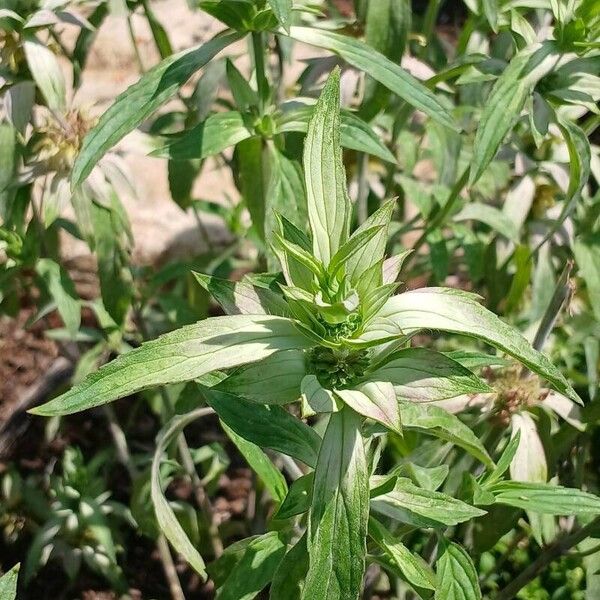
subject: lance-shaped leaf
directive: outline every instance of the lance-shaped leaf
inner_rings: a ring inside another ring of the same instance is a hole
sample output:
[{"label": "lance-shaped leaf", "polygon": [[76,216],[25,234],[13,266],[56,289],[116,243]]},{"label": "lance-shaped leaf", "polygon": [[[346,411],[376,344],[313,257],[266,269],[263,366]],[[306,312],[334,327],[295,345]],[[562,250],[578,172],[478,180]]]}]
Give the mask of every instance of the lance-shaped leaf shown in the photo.
[{"label": "lance-shaped leaf", "polygon": [[452,443],[462,448],[474,456],[489,468],[493,468],[494,464],[484,446],[470,428],[454,415],[439,407],[427,404],[401,403],[400,414],[403,425],[406,429],[421,431]]},{"label": "lance-shaped leaf", "polygon": [[153,458],[151,470],[151,494],[158,525],[169,541],[203,579],[207,579],[205,564],[201,556],[184,531],[163,491],[160,474],[160,467],[163,456],[169,446],[186,426],[195,420],[213,412],[209,409],[201,408],[184,415],[173,417],[158,435],[156,448]]},{"label": "lance-shaped leaf", "polygon": [[524,411],[512,415],[511,422],[513,430],[513,436],[518,436],[520,440],[510,465],[510,476],[514,481],[537,482],[546,482],[548,477],[548,470],[545,452],[536,424],[531,415]]},{"label": "lance-shaped leaf", "polygon": [[505,323],[478,302],[478,296],[463,291],[447,288],[425,288],[399,294],[390,299],[369,326],[379,336],[386,332],[393,332],[394,328],[406,335],[425,329],[441,330],[460,334],[479,339],[514,357],[533,371],[550,382],[556,389],[576,402],[581,403],[580,398],[565,378],[546,356],[533,348],[520,332]]},{"label": "lance-shaped leaf", "polygon": [[340,81],[339,68],[332,72],[315,107],[309,125],[304,147],[304,165],[307,199],[308,216],[313,236],[313,250],[316,257],[326,266],[338,250],[348,240],[351,214],[351,207],[346,187],[346,181],[339,138],[340,106]]},{"label": "lance-shaped leaf", "polygon": [[20,563],[18,563],[7,572],[0,578],[0,598],[3,600],[15,600],[16,596],[18,576],[20,568]]},{"label": "lance-shaped leaf", "polygon": [[412,553],[404,544],[389,533],[383,524],[382,524],[373,517],[369,518],[369,535],[376,543],[385,554],[407,582],[416,588],[436,590],[436,577],[434,572],[424,559],[417,555]]},{"label": "lance-shaped leaf", "polygon": [[307,374],[301,382],[300,388],[302,396],[302,413],[304,417],[311,416],[319,413],[336,412],[338,409],[338,404],[333,394],[330,390],[324,388],[321,384],[316,376],[312,374]]},{"label": "lance-shaped leaf", "polygon": [[541,245],[551,238],[562,225],[565,220],[572,212],[581,196],[581,192],[589,179],[591,159],[591,149],[588,135],[575,123],[571,119],[558,116],[557,120],[567,146],[569,157],[569,182],[566,197],[566,201],[559,216],[554,222],[540,244]]},{"label": "lance-shaped leaf", "polygon": [[437,577],[438,583],[435,594],[435,600],[481,600],[481,594],[477,572],[469,555],[462,547],[457,544],[444,540],[441,545],[442,552],[437,562]]},{"label": "lance-shaped leaf", "polygon": [[[341,110],[340,143],[342,147],[370,154],[388,162],[395,163],[396,159],[393,155],[367,123],[354,114],[346,110]],[[295,132],[306,133],[312,110],[311,106],[302,106],[287,110],[276,120],[278,133]]]},{"label": "lance-shaped leaf", "polygon": [[456,361],[443,354],[423,348],[407,348],[395,352],[386,358],[386,362],[367,375],[369,380],[380,381],[388,381],[392,383],[399,399],[415,402],[427,402],[443,400],[465,394],[490,392],[491,388],[480,378]]},{"label": "lance-shaped leaf", "polygon": [[356,254],[361,252],[368,243],[376,237],[384,230],[384,225],[376,225],[371,227],[361,228],[354,233],[347,242],[343,244],[332,258],[329,264],[328,269],[330,276],[335,275],[342,266]]},{"label": "lance-shaped leaf", "polygon": [[56,56],[48,47],[37,40],[38,39],[31,35],[25,38],[23,42],[23,48],[29,69],[37,85],[41,91],[49,108],[62,114],[66,109],[66,87],[64,77]]},{"label": "lance-shaped leaf", "polygon": [[[363,232],[377,226],[381,227],[379,228],[374,236],[363,244],[361,248],[352,255],[348,260],[346,264],[346,274],[350,281],[355,285],[359,285],[361,277],[384,258],[385,249],[387,241],[388,227],[395,204],[395,200],[390,200],[386,202],[376,211],[354,232],[353,237],[359,235]],[[382,271],[380,274],[377,285],[382,284]]]},{"label": "lance-shaped leaf", "polygon": [[399,479],[394,490],[371,500],[371,507],[373,511],[417,527],[436,528],[456,525],[487,513],[445,494],[420,488],[411,483],[409,479]]},{"label": "lance-shaped leaf", "polygon": [[291,22],[292,12],[292,8],[293,4],[292,0],[268,0],[268,3],[276,17],[278,21],[285,30],[289,32],[289,27]]},{"label": "lance-shaped leaf", "polygon": [[168,140],[166,145],[153,151],[150,155],[158,157],[164,157],[174,160],[203,159],[209,156],[217,154],[238,143],[253,136],[253,132],[248,128],[241,113],[234,111],[216,113],[209,116],[205,120],[189,130]]},{"label": "lance-shaped leaf", "polygon": [[447,108],[429,89],[398,65],[381,54],[363,42],[350,37],[333,32],[306,27],[292,26],[290,30],[290,37],[298,41],[326,49],[339,55],[347,62],[353,66],[364,71],[371,77],[396,94],[409,104],[424,112],[433,119],[450,128],[456,129],[456,125]]},{"label": "lance-shaped leaf", "polygon": [[31,411],[36,414],[49,416],[76,412],[107,403],[149,387],[194,379],[215,370],[229,368],[263,359],[280,350],[311,347],[312,343],[299,331],[291,320],[279,317],[237,315],[207,319],[166,334],[125,354],[88,376],[79,384],[66,393]]},{"label": "lance-shaped leaf", "polygon": [[76,292],[74,284],[66,270],[57,263],[47,258],[41,258],[36,265],[36,270],[43,280],[48,288],[49,292],[56,303],[58,311],[71,337],[74,337],[79,329],[81,318],[81,302]]},{"label": "lance-shaped leaf", "polygon": [[262,481],[275,502],[281,504],[286,496],[288,491],[287,485],[284,477],[261,448],[257,445],[245,439],[237,434],[222,421],[221,424],[228,436],[238,449],[249,465]]},{"label": "lance-shaped leaf", "polygon": [[302,596],[302,600],[355,600],[360,593],[365,565],[367,527],[369,508],[368,474],[363,442],[360,433],[361,418],[349,408],[344,409],[331,415],[323,441],[314,475],[313,499],[309,516],[307,547],[310,559],[308,572]]},{"label": "lance-shaped leaf", "polygon": [[285,554],[286,546],[278,532],[269,532],[255,538],[238,553],[237,560],[231,568],[226,579],[220,587],[217,593],[218,600],[252,600],[271,580]]},{"label": "lance-shaped leaf", "polygon": [[234,371],[215,388],[219,390],[241,396],[248,400],[262,404],[273,404],[284,405],[298,400],[301,394],[301,384],[306,374],[306,357],[303,351],[294,349],[275,353],[261,361],[240,367]]},{"label": "lance-shaped leaf", "polygon": [[306,535],[305,533],[288,552],[282,560],[273,578],[269,596],[270,600],[300,600],[305,577],[308,569],[309,559],[307,548]]},{"label": "lance-shaped leaf", "polygon": [[72,185],[76,186],[86,178],[100,158],[121,139],[140,124],[168,99],[198,70],[217,54],[232,43],[242,38],[244,34],[227,32],[217,36],[201,46],[195,47],[168,58],[143,75],[141,79],[119,95],[111,107],[103,114],[98,123],[85,138],[80,152],[74,164],[72,175]]},{"label": "lance-shaped leaf", "polygon": [[373,381],[359,385],[356,389],[336,390],[337,395],[356,412],[381,423],[393,431],[400,434],[402,429],[401,423],[401,419],[395,392],[392,384],[386,381]]},{"label": "lance-shaped leaf", "polygon": [[534,86],[544,75],[556,65],[559,54],[554,42],[548,41],[544,43],[528,46],[514,56],[510,63],[497,80],[486,101],[480,123],[476,135],[469,181],[471,185],[479,179],[495,155],[501,142],[515,122]]},{"label": "lance-shaped leaf", "polygon": [[276,519],[286,519],[304,513],[309,509],[311,504],[314,478],[314,473],[312,472],[299,478],[292,483],[284,500],[273,517]]},{"label": "lance-shaped leaf", "polygon": [[222,421],[236,433],[245,439],[261,447],[270,448],[296,458],[311,467],[316,466],[321,439],[313,429],[297,418],[278,406],[272,406],[260,405],[247,401],[240,397],[213,389],[205,389],[205,395],[209,404],[217,413]]},{"label": "lance-shaped leaf", "polygon": [[481,480],[482,487],[485,488],[499,481],[507,470],[508,470],[518,448],[520,443],[520,431],[517,431],[511,438],[502,453],[494,469]]},{"label": "lance-shaped leaf", "polygon": [[569,488],[543,483],[533,483],[510,481],[501,481],[487,488],[495,497],[497,503],[503,504],[533,512],[550,515],[593,516],[600,514],[600,497],[575,488]]},{"label": "lance-shaped leaf", "polygon": [[209,292],[222,307],[228,315],[241,314],[266,314],[289,317],[290,312],[283,297],[270,289],[253,284],[247,281],[234,282],[205,274],[193,272],[193,274],[200,285]]}]

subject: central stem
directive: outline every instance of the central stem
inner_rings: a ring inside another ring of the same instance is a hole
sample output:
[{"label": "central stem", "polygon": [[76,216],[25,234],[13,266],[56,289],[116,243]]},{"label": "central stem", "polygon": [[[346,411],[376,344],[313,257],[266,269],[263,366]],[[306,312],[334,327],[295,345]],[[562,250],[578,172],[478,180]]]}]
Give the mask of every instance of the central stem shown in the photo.
[{"label": "central stem", "polygon": [[252,41],[257,89],[259,100],[259,104],[258,108],[261,116],[264,114],[269,92],[269,86],[265,71],[264,50],[264,38],[262,32],[252,32]]}]

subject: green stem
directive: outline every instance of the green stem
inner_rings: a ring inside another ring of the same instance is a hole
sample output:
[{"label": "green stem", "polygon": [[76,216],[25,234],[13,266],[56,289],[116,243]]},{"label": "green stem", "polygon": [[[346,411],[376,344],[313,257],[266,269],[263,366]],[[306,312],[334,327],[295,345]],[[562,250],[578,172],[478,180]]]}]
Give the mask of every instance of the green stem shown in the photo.
[{"label": "green stem", "polygon": [[368,165],[368,155],[365,153],[360,153],[357,158],[358,189],[357,194],[357,220],[359,225],[363,224],[368,219],[368,204],[367,206],[369,188],[367,179]]},{"label": "green stem", "polygon": [[429,0],[423,22],[422,33],[425,39],[425,43],[420,49],[419,53],[421,57],[424,57],[433,34],[442,2],[442,0]]},{"label": "green stem", "polygon": [[265,73],[264,37],[262,32],[253,32],[251,36],[256,78],[257,90],[259,98],[259,112],[261,116],[264,114],[269,92],[269,84]]},{"label": "green stem", "polygon": [[459,179],[455,184],[451,191],[448,199],[444,205],[433,217],[421,235],[413,246],[413,252],[404,263],[403,270],[405,272],[408,265],[416,258],[419,249],[423,246],[431,232],[438,228],[443,226],[447,218],[455,207],[456,203],[460,197],[460,194],[468,181],[469,171],[469,167],[467,167]]},{"label": "green stem", "polygon": [[[211,505],[201,480],[197,473],[191,452],[184,433],[182,431],[177,438],[177,445],[180,458],[185,471],[191,481],[195,499],[205,518],[210,541],[215,558],[221,557],[224,549],[218,529],[218,525]],[[158,389],[165,408],[169,416],[175,415],[175,410],[173,404],[164,386],[160,386]],[[142,335],[145,340],[148,336],[141,310],[136,309],[136,319]]]},{"label": "green stem", "polygon": [[537,350],[541,350],[553,328],[560,313],[572,290],[569,279],[573,266],[573,261],[569,260],[566,264],[557,283],[551,300],[543,316],[537,331],[532,345]]},{"label": "green stem", "polygon": [[565,535],[557,540],[550,546],[545,549],[539,557],[535,560],[503,589],[496,595],[495,600],[512,600],[522,588],[532,581],[546,568],[554,561],[558,559],[565,554],[572,548],[591,535],[600,525],[600,517],[597,517],[587,525],[575,532]]},{"label": "green stem", "polygon": [[[132,482],[134,482],[138,474],[131,457],[125,434],[121,427],[111,406],[105,405],[104,411],[109,424],[109,428],[116,450],[118,459],[126,469]],[[185,600],[185,596],[173,561],[167,541],[163,534],[159,534],[156,542],[157,548],[171,595],[173,600]]]},{"label": "green stem", "polygon": [[127,14],[127,24],[128,30],[136,61],[140,74],[145,73],[145,69],[138,46],[136,41],[135,34],[132,21],[131,14]]}]

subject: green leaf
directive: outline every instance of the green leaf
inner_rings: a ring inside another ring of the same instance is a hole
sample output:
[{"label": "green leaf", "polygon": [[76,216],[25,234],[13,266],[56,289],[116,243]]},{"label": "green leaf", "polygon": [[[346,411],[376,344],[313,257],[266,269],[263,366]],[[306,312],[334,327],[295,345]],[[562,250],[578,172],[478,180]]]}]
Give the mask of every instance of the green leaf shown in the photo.
[{"label": "green leaf", "polygon": [[[133,294],[133,286],[132,277],[129,267],[129,225],[121,204],[116,195],[111,194],[111,205],[107,207],[101,206],[94,202],[91,203],[91,214],[94,225],[93,238],[98,261],[98,272],[103,303],[107,311],[117,324],[122,325],[129,310]],[[89,197],[85,201],[92,201]]]},{"label": "green leaf", "polygon": [[269,183],[270,158],[265,141],[260,137],[252,137],[239,142],[235,149],[234,157],[237,168],[237,177],[240,191],[251,217],[254,230],[262,241],[265,237],[265,223],[268,202],[267,195]]},{"label": "green leaf", "polygon": [[168,144],[153,151],[150,156],[167,158],[174,160],[203,159],[209,156],[219,154],[227,148],[255,135],[247,126],[241,113],[234,111],[211,114],[204,121],[180,134],[168,139]]},{"label": "green leaf", "polygon": [[495,155],[502,141],[516,121],[527,99],[532,92],[535,85],[548,71],[555,67],[559,54],[553,41],[547,41],[542,44],[528,46],[516,54],[495,83],[485,104],[475,139],[469,181],[469,185],[473,185],[482,175]]},{"label": "green leaf", "polygon": [[312,374],[308,374],[302,379],[300,388],[302,396],[302,413],[304,417],[320,413],[336,412],[338,409],[338,404],[333,394],[330,390],[323,388],[317,377]]},{"label": "green leaf", "polygon": [[224,430],[246,460],[253,471],[257,474],[276,503],[281,504],[285,498],[288,491],[287,484],[283,476],[280,472],[273,464],[267,455],[254,443],[250,442],[238,435],[221,420],[221,424]]},{"label": "green leaf", "polygon": [[371,500],[371,509],[378,513],[417,527],[434,528],[440,528],[446,526],[453,526],[487,513],[443,493],[423,489],[416,486],[407,479],[399,479],[394,490]]},{"label": "green leaf", "polygon": [[293,349],[275,353],[259,362],[243,366],[236,369],[215,388],[219,390],[241,396],[246,399],[261,404],[270,404],[284,405],[298,400],[301,394],[301,384],[306,374],[306,357],[304,351]]},{"label": "green leaf", "polygon": [[323,266],[320,261],[311,254],[311,253],[300,246],[286,239],[276,232],[274,238],[276,245],[290,257],[302,265],[312,273],[319,279],[324,279],[325,276]]},{"label": "green leaf", "polygon": [[363,71],[397,95],[412,106],[424,112],[434,120],[452,129],[456,129],[455,123],[444,104],[427,88],[420,82],[396,64],[366,44],[349,36],[313,28],[292,26],[290,30],[290,37],[298,41],[323,48],[339,55],[351,65]]},{"label": "green leaf", "polygon": [[441,545],[442,553],[437,562],[437,576],[438,586],[435,593],[435,600],[480,600],[482,597],[479,585],[477,572],[471,558],[461,546],[444,540]]},{"label": "green leaf", "polygon": [[81,150],[73,166],[72,185],[76,186],[85,179],[102,156],[121,139],[140,124],[176,92],[193,74],[227,46],[242,38],[244,34],[236,32],[227,32],[219,35],[201,46],[195,47],[168,58],[143,75],[141,79],[119,95],[110,108],[103,114],[98,123],[85,137]]},{"label": "green leaf", "polygon": [[66,86],[64,77],[56,56],[48,47],[40,42],[33,36],[27,36],[23,41],[23,48],[29,69],[49,108],[56,111],[61,114],[65,113],[67,100],[66,95]]},{"label": "green leaf", "polygon": [[17,591],[17,583],[20,566],[20,562],[15,565],[0,578],[0,600],[15,600]]},{"label": "green leaf", "polygon": [[11,201],[14,197],[16,189],[11,189],[11,184],[14,184],[16,171],[19,162],[17,140],[17,130],[12,124],[5,122],[0,122],[0,217],[5,225],[11,221]]},{"label": "green leaf", "polygon": [[290,312],[284,299],[281,295],[267,288],[251,284],[247,281],[234,282],[205,274],[192,272],[198,282],[221,306],[228,315],[243,314],[253,315],[266,314],[289,317]]},{"label": "green leaf", "polygon": [[290,27],[292,12],[292,0],[268,0],[268,3],[276,17],[278,21],[284,29],[288,32]]},{"label": "green leaf", "polygon": [[[396,203],[395,199],[386,202],[377,210],[354,232],[353,237],[357,236],[364,231],[379,226],[380,228],[372,238],[365,242],[363,246],[356,251],[348,260],[346,264],[346,274],[349,280],[356,286],[360,286],[362,278],[367,271],[383,259],[387,242],[388,232],[388,226]],[[380,275],[377,281],[377,285],[382,284],[382,273],[380,269]]]},{"label": "green leaf", "polygon": [[588,137],[581,127],[568,118],[558,116],[557,121],[566,143],[569,156],[569,183],[566,197],[566,201],[560,214],[544,238],[544,242],[551,238],[553,234],[557,231],[565,220],[572,212],[581,197],[581,193],[589,178],[591,161],[591,149]]},{"label": "green leaf", "polygon": [[44,281],[52,297],[56,303],[58,311],[71,337],[75,336],[79,329],[81,321],[81,302],[76,292],[74,284],[66,270],[51,259],[43,258],[36,263],[36,271]]},{"label": "green leaf", "polygon": [[568,488],[545,483],[534,483],[510,481],[501,481],[487,488],[495,496],[496,502],[502,504],[541,514],[554,515],[583,516],[594,516],[600,514],[600,497],[574,488]]},{"label": "green leaf", "polygon": [[402,430],[401,419],[395,392],[392,384],[386,381],[374,381],[359,385],[356,389],[340,390],[336,390],[336,394],[355,411],[364,416],[381,423],[388,428],[396,433],[401,434]]},{"label": "green leaf", "polygon": [[304,581],[308,569],[309,559],[306,543],[306,535],[305,533],[286,554],[276,571],[271,585],[269,598],[272,600],[300,600]]},{"label": "green leaf", "polygon": [[346,187],[346,181],[339,138],[340,84],[339,68],[332,72],[315,107],[309,124],[304,146],[304,165],[308,215],[313,237],[313,251],[315,256],[326,266],[338,250],[348,239],[351,215],[351,207]]},{"label": "green leaf", "polygon": [[297,479],[291,484],[286,497],[275,514],[273,518],[283,520],[301,514],[309,510],[311,504],[314,478],[314,474],[312,472]]},{"label": "green leaf", "polygon": [[213,389],[204,389],[204,393],[209,404],[217,413],[222,421],[236,433],[245,439],[261,447],[266,447],[291,456],[312,467],[316,466],[321,439],[317,433],[310,427],[278,406],[271,406],[261,405],[247,401],[240,397]]},{"label": "green leaf", "polygon": [[519,446],[521,433],[518,430],[515,435],[512,436],[497,463],[496,467],[481,482],[483,487],[486,488],[500,480],[509,468],[511,464]]},{"label": "green leaf", "polygon": [[384,225],[376,225],[371,227],[359,229],[350,237],[348,241],[343,244],[331,259],[328,268],[330,276],[335,275],[344,264],[350,259],[365,248],[380,232],[385,231]]},{"label": "green leaf", "polygon": [[[342,147],[370,154],[390,163],[397,163],[394,156],[368,124],[355,114],[346,110],[340,110],[340,143]],[[307,133],[308,125],[313,108],[309,106],[301,106],[286,110],[283,114],[276,118],[277,129],[278,133],[295,132]]]},{"label": "green leaf", "polygon": [[270,582],[274,575],[280,562],[285,554],[286,546],[278,532],[269,532],[254,539],[245,549],[241,557],[222,586],[217,592],[216,599],[221,600],[250,600],[256,597],[261,590]]},{"label": "green leaf", "polygon": [[279,317],[235,315],[211,318],[166,334],[123,355],[87,377],[71,390],[43,405],[30,410],[35,414],[50,416],[76,412],[107,403],[149,387],[190,380],[215,370],[228,368],[260,360],[280,350],[311,347],[312,343],[296,328],[293,321]]},{"label": "green leaf", "polygon": [[470,393],[483,393],[491,391],[490,387],[480,378],[451,358],[440,353],[424,348],[407,348],[395,352],[385,358],[385,362],[367,375],[369,380],[382,381],[388,381],[392,383],[399,399],[415,402],[427,402],[443,400]]},{"label": "green leaf", "polygon": [[252,107],[258,106],[259,102],[258,95],[250,86],[250,85],[231,60],[227,59],[226,66],[226,72],[229,85],[236,104],[239,109],[244,111]]},{"label": "green leaf", "polygon": [[436,578],[435,574],[429,565],[419,556],[411,552],[401,541],[394,538],[381,523],[371,516],[369,522],[369,534],[379,547],[385,553],[400,572],[401,576],[411,585],[416,588],[436,590]]},{"label": "green leaf", "polygon": [[575,257],[578,270],[585,283],[591,307],[597,321],[600,322],[600,234],[578,237],[573,244],[573,250]]},{"label": "green leaf", "polygon": [[309,515],[307,548],[309,555],[309,568],[302,596],[302,600],[353,600],[358,598],[361,589],[365,565],[367,524],[369,511],[369,494],[367,466],[363,443],[360,433],[361,418],[348,408],[331,415],[323,440],[314,476],[313,499]]},{"label": "green leaf", "polygon": [[450,288],[423,288],[418,290],[409,291],[391,298],[369,326],[377,332],[381,330],[383,321],[388,332],[393,324],[404,334],[413,334],[422,329],[429,329],[447,331],[479,339],[514,357],[540,376],[548,380],[556,389],[576,402],[581,403],[580,398],[565,378],[546,356],[533,348],[520,332],[503,322],[495,315],[479,304],[477,295]]},{"label": "green leaf", "polygon": [[[273,232],[280,230],[277,215],[285,214],[287,222],[297,228],[307,226],[307,214],[306,195],[304,185],[302,168],[299,162],[288,157],[277,149],[275,145],[268,145],[270,160],[270,177],[266,197],[267,201],[265,219],[265,239],[269,244],[273,244]],[[310,248],[310,241],[307,247]]]},{"label": "green leaf", "polygon": [[428,404],[419,404],[403,402],[400,408],[400,416],[405,429],[421,431],[452,443],[462,448],[475,457],[492,470],[495,466],[484,446],[470,428],[454,415],[439,407]]},{"label": "green leaf", "polygon": [[460,212],[453,217],[454,221],[476,220],[488,225],[491,229],[502,235],[513,242],[518,243],[519,239],[519,231],[511,219],[503,212],[495,207],[476,202],[468,204],[462,208]]},{"label": "green leaf", "polygon": [[205,581],[207,577],[204,560],[191,542],[177,519],[169,502],[165,497],[161,482],[160,469],[162,458],[167,449],[185,427],[195,420],[211,413],[210,409],[201,408],[184,415],[174,417],[161,431],[157,437],[156,449],[153,458],[151,472],[151,495],[158,524],[161,530],[173,546]]}]

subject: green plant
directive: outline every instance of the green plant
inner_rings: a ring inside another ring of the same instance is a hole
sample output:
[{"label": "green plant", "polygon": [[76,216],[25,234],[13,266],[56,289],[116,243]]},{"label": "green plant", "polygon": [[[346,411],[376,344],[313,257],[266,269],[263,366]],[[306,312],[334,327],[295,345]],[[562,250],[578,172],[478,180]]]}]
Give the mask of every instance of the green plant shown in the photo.
[{"label": "green plant", "polygon": [[[586,516],[600,515],[600,499],[585,492],[544,483],[515,482],[503,479],[518,446],[518,436],[507,446],[495,465],[481,441],[461,421],[431,402],[490,389],[481,379],[447,355],[411,345],[411,339],[422,330],[446,331],[478,339],[515,358],[575,403],[581,400],[558,369],[518,333],[480,305],[475,295],[449,288],[426,288],[395,295],[403,256],[384,259],[388,225],[395,203],[387,202],[350,236],[351,214],[340,150],[339,72],[332,73],[310,118],[304,149],[304,172],[310,237],[283,216],[278,217],[272,250],[280,261],[285,284],[270,276],[251,276],[236,284],[208,276],[197,276],[231,316],[211,318],[170,333],[125,354],[84,379],[78,386],[31,412],[42,415],[66,414],[105,404],[148,387],[196,380],[199,394],[209,406],[175,418],[162,432],[154,462],[153,496],[159,524],[173,545],[202,576],[206,576],[205,562],[187,538],[164,498],[157,473],[163,451],[178,432],[193,419],[215,411],[229,434],[242,439],[257,470],[280,505],[273,522],[284,521],[271,532],[233,545],[209,569],[224,598],[252,597],[271,581],[271,598],[358,598],[362,585],[366,561],[376,560],[426,596],[434,589],[437,598],[480,597],[475,568],[467,552],[443,533],[485,514],[486,507],[502,505],[542,514]],[[381,451],[386,442],[413,430],[436,436],[465,450],[483,465],[456,497],[436,491],[448,474],[442,470],[427,481],[409,461],[388,472],[379,472]],[[437,575],[400,541],[401,537],[421,528],[437,549]],[[265,447],[287,455],[311,468],[289,487],[260,449]],[[314,428],[281,407],[301,399],[302,414],[316,418]]]},{"label": "green plant", "polygon": [[127,589],[121,570],[117,563],[118,540],[117,524],[122,522],[135,525],[128,510],[122,503],[111,500],[103,477],[99,472],[106,460],[106,453],[99,453],[90,461],[85,463],[82,454],[77,448],[70,447],[65,450],[61,465],[61,474],[51,476],[45,493],[40,490],[40,481],[23,480],[15,473],[3,475],[3,483],[7,512],[3,517],[5,528],[10,522],[12,514],[18,514],[17,509],[20,503],[25,506],[29,517],[20,527],[34,531],[22,574],[24,586],[28,583],[39,569],[51,561],[59,562],[71,581],[75,580],[83,562],[93,571],[106,578],[118,590],[123,591]]}]

